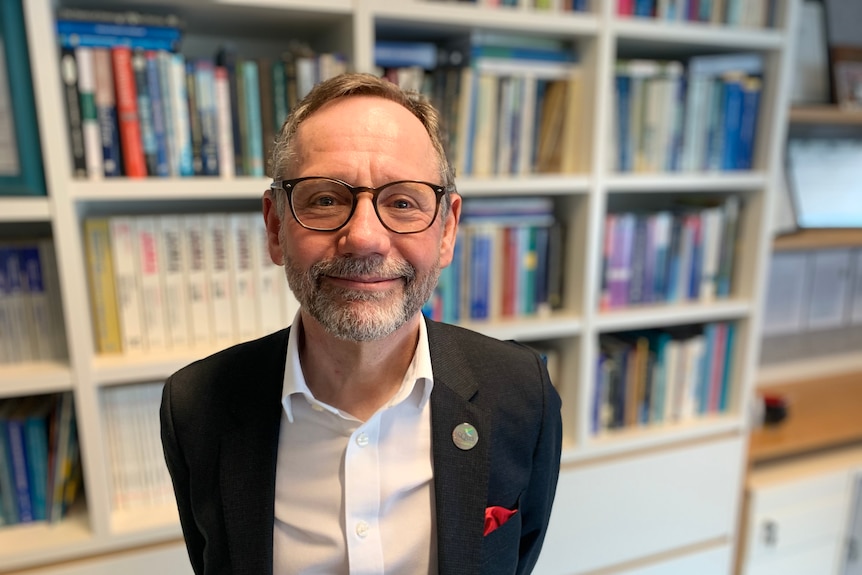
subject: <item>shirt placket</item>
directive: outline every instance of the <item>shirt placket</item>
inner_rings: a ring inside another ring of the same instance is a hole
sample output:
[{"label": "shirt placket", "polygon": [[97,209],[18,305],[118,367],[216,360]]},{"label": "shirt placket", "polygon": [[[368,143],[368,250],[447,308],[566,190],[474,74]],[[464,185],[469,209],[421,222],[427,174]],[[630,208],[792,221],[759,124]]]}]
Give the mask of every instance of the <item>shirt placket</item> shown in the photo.
[{"label": "shirt placket", "polygon": [[352,432],[345,454],[345,526],[349,568],[350,575],[372,575],[384,572],[383,549],[381,536],[380,509],[380,418],[378,414]]}]

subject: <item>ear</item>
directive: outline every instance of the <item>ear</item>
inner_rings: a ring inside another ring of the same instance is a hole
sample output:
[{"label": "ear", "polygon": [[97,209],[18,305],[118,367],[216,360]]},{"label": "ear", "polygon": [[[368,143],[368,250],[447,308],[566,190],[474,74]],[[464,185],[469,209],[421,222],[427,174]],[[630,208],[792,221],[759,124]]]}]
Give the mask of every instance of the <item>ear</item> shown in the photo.
[{"label": "ear", "polygon": [[283,214],[279,214],[272,190],[266,190],[263,195],[262,200],[262,211],[266,229],[267,247],[272,261],[277,265],[284,265],[284,256],[279,239],[281,224],[283,218]]},{"label": "ear", "polygon": [[443,234],[441,242],[440,253],[440,267],[445,268],[452,262],[460,217],[461,211],[461,199],[460,195],[456,193],[452,193],[449,198],[450,202],[450,209],[444,224]]}]

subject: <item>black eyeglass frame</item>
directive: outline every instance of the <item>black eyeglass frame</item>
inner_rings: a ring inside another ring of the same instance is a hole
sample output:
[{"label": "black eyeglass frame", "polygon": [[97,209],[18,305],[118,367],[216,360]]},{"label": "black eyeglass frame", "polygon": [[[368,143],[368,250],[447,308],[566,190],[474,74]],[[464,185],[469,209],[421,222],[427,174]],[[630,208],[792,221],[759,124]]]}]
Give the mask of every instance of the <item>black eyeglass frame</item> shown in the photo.
[{"label": "black eyeglass frame", "polygon": [[[398,234],[409,234],[422,233],[431,227],[434,223],[440,210],[440,202],[447,192],[453,192],[455,188],[454,184],[440,185],[418,180],[399,180],[387,183],[378,187],[354,186],[342,180],[323,176],[308,176],[304,177],[277,181],[273,181],[270,185],[270,189],[284,191],[287,195],[288,204],[295,221],[304,228],[314,231],[327,232],[338,231],[348,224],[354,215],[358,200],[358,194],[367,192],[372,194],[372,204],[379,221],[388,231]],[[293,204],[292,197],[294,186],[299,183],[308,180],[325,180],[336,183],[342,186],[352,194],[353,200],[350,212],[342,224],[334,228],[319,228],[310,226],[302,222],[296,214]],[[379,212],[377,199],[381,191],[391,186],[406,183],[422,184],[428,186],[435,194],[436,198],[434,214],[425,228],[412,231],[398,231],[393,229],[385,223]]]}]

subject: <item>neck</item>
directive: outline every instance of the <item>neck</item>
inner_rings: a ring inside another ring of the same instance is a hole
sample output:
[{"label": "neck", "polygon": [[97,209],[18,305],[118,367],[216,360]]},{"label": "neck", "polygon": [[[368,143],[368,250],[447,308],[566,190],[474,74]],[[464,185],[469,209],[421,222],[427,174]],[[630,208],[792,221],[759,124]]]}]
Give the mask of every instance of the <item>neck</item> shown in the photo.
[{"label": "neck", "polygon": [[303,310],[301,316],[301,331],[298,349],[303,373],[309,388],[317,399],[365,421],[390,399],[400,387],[405,373],[413,358],[419,336],[419,314],[386,338],[365,342],[346,341],[333,336]]}]

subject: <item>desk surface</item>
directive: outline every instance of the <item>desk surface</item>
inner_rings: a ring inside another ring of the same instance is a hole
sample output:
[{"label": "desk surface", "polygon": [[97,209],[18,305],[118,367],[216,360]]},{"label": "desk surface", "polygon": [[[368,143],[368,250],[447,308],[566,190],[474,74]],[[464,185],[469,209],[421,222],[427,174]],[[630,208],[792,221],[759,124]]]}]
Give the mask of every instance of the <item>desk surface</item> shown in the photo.
[{"label": "desk surface", "polygon": [[752,429],[749,440],[749,463],[759,463],[781,457],[800,454],[862,440],[862,371],[825,378],[785,384],[771,385],[763,391],[785,397],[788,403],[788,417],[779,424]]}]

